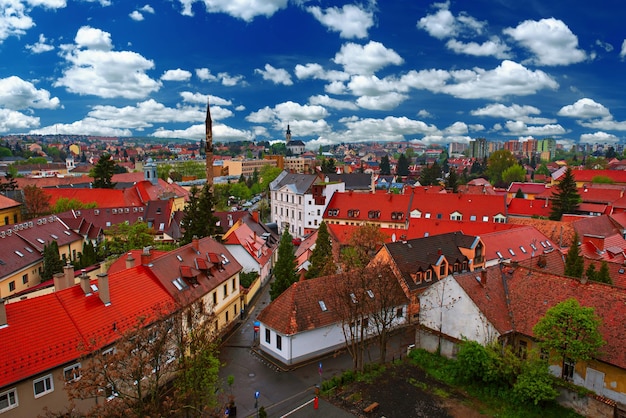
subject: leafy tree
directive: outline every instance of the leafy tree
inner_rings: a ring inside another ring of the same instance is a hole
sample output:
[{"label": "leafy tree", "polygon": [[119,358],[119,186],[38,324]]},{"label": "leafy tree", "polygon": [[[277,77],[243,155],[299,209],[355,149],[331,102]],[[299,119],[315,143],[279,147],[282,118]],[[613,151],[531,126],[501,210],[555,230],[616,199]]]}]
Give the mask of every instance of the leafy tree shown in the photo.
[{"label": "leafy tree", "polygon": [[270,295],[272,300],[276,299],[281,294],[294,283],[298,280],[296,269],[296,263],[294,253],[294,249],[291,235],[286,228],[280,239],[278,250],[278,257],[274,269],[274,280],[270,286]]},{"label": "leafy tree", "polygon": [[391,167],[389,157],[388,155],[385,155],[381,157],[380,166],[379,165],[381,175],[390,175],[391,173]]},{"label": "leafy tree", "polygon": [[4,147],[0,147],[0,158],[7,157],[11,157],[13,154],[10,148]]},{"label": "leafy tree", "polygon": [[539,174],[547,176],[551,175],[550,174],[550,172],[545,163],[543,163],[535,170],[535,174]]},{"label": "leafy tree", "polygon": [[184,233],[180,244],[187,244],[191,242],[193,237],[202,238],[215,235],[217,231],[216,224],[218,220],[215,216],[213,212],[214,205],[213,194],[210,190],[208,184],[205,184],[201,190],[194,186],[190,190],[189,200],[185,207],[185,214],[181,223]]},{"label": "leafy tree", "polygon": [[282,169],[268,165],[266,165],[261,168],[259,175],[260,177],[260,191],[264,192],[269,189],[269,185],[282,171]]},{"label": "leafy tree", "polygon": [[615,181],[611,178],[607,176],[594,176],[592,179],[592,183],[597,184],[613,184],[614,182]]},{"label": "leafy tree", "polygon": [[608,264],[606,261],[602,261],[600,270],[597,272],[595,280],[599,282],[609,284],[613,284],[610,274]]},{"label": "leafy tree", "polygon": [[232,184],[230,188],[230,193],[233,197],[234,196],[240,200],[247,200],[251,198],[252,194],[245,182],[237,182],[239,183]]},{"label": "leafy tree", "polygon": [[106,242],[107,254],[119,255],[127,252],[133,249],[140,249],[154,244],[154,230],[148,226],[148,224],[142,221],[137,221],[131,225],[124,223],[117,224],[106,230],[104,234],[108,237]]},{"label": "leafy tree", "polygon": [[79,200],[75,198],[69,199],[70,198],[60,197],[55,203],[52,207],[52,213],[62,213],[71,210],[75,210],[89,208],[93,208],[97,207],[97,202],[84,203]]},{"label": "leafy tree", "polygon": [[255,271],[250,271],[248,272],[242,271],[239,276],[240,280],[240,285],[244,288],[249,288],[252,283],[259,277],[259,273]]},{"label": "leafy tree", "polygon": [[93,188],[114,188],[116,184],[111,181],[112,176],[115,172],[115,163],[112,159],[110,154],[103,154],[96,165],[92,169],[89,175],[95,179],[92,183]]},{"label": "leafy tree", "polygon": [[487,164],[487,173],[490,181],[495,185],[502,185],[503,181],[503,177],[502,176],[505,170],[517,164],[517,161],[514,155],[508,150],[503,149],[496,151],[489,156]]},{"label": "leafy tree", "polygon": [[0,192],[5,191],[12,191],[17,189],[18,185],[16,180],[13,175],[9,172],[7,172],[4,179],[5,181],[0,183]]},{"label": "leafy tree", "polygon": [[54,240],[48,244],[44,245],[43,254],[43,270],[41,276],[42,282],[52,279],[53,275],[63,271],[63,263],[61,259],[59,253],[58,243]]},{"label": "leafy tree", "polygon": [[555,353],[560,357],[562,366],[561,371],[561,378],[566,380],[566,362],[569,358],[574,361],[587,361],[597,355],[599,348],[605,343],[599,331],[601,320],[595,313],[594,308],[581,306],[576,299],[571,298],[550,308],[533,328],[533,332],[541,347]]},{"label": "leafy tree", "polygon": [[517,395],[518,398],[524,402],[531,402],[537,406],[541,403],[555,400],[559,394],[554,385],[554,379],[546,362],[533,352],[528,360],[522,363],[521,372],[518,376],[513,388],[513,392]]},{"label": "leafy tree", "polygon": [[580,249],[578,245],[578,235],[575,231],[572,242],[565,259],[565,269],[564,274],[570,277],[581,278],[584,270],[584,259],[580,253]]},{"label": "leafy tree", "polygon": [[450,169],[448,175],[446,179],[446,188],[452,191],[452,193],[457,193],[458,191],[459,181],[458,176],[455,169]]},{"label": "leafy tree", "polygon": [[524,182],[526,178],[526,171],[523,166],[519,165],[520,164],[516,164],[512,166],[505,169],[502,174],[502,181],[508,185],[514,182]]},{"label": "leafy tree", "polygon": [[577,190],[575,181],[572,170],[568,167],[561,181],[555,188],[556,189],[553,195],[552,204],[552,208],[550,216],[550,220],[560,220],[563,214],[572,213],[582,200]]},{"label": "leafy tree", "polygon": [[410,163],[408,159],[403,152],[398,158],[396,169],[396,174],[400,176],[408,176],[409,174],[409,167]]},{"label": "leafy tree", "polygon": [[309,279],[335,273],[336,271],[335,264],[333,260],[332,246],[332,242],[325,222],[322,222],[319,227],[315,247],[312,252],[310,259],[310,267],[306,274],[306,279]]},{"label": "leafy tree", "polygon": [[423,168],[420,177],[420,184],[423,186],[439,185],[439,180],[442,175],[442,169],[436,161],[431,165]]},{"label": "leafy tree", "polygon": [[29,185],[24,187],[24,197],[26,212],[26,218],[31,219],[40,216],[50,214],[50,196],[47,194],[40,188],[34,185]]},{"label": "leafy tree", "polygon": [[365,267],[374,256],[376,252],[383,244],[387,237],[376,224],[366,224],[354,230],[348,241],[348,246],[341,250],[340,258],[340,262],[344,271],[354,270]]}]

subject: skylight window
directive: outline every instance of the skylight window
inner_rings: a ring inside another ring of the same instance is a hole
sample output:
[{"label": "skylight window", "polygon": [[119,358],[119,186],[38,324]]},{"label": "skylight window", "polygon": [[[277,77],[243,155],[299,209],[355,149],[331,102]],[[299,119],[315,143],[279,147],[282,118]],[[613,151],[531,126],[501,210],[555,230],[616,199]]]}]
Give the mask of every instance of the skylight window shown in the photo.
[{"label": "skylight window", "polygon": [[356,304],[357,303],[358,303],[357,299],[354,293],[350,293],[350,295],[352,302]]},{"label": "skylight window", "polygon": [[515,256],[515,254],[513,250],[514,249],[509,248],[508,250],[511,255],[514,256]]},{"label": "skylight window", "polygon": [[225,265],[229,264],[230,261],[228,259],[224,254],[221,254],[221,256],[223,260],[223,264]]},{"label": "skylight window", "polygon": [[373,299],[374,298],[374,294],[372,290],[368,289],[366,293],[367,293],[369,297]]},{"label": "skylight window", "polygon": [[180,291],[181,291],[187,288],[188,287],[186,283],[179,277],[172,281],[172,282],[176,288]]},{"label": "skylight window", "polygon": [[498,251],[496,251],[497,256],[501,259],[503,258],[502,254]]},{"label": "skylight window", "polygon": [[31,248],[27,247],[25,247],[26,251],[30,252],[28,253],[33,253],[33,250]]},{"label": "skylight window", "polygon": [[53,239],[58,240],[58,236],[54,234],[50,234],[50,235]]},{"label": "skylight window", "polygon": [[72,235],[71,234],[70,232],[66,230],[66,231],[63,232],[68,236]]},{"label": "skylight window", "polygon": [[23,257],[24,257],[24,254],[17,250],[15,250],[15,252],[18,256]]},{"label": "skylight window", "polygon": [[545,243],[544,242],[540,242],[540,243],[544,249],[545,248],[547,247]]},{"label": "skylight window", "polygon": [[37,241],[42,244],[45,244],[45,241],[43,239],[39,238],[37,238]]},{"label": "skylight window", "polygon": [[327,311],[327,308],[325,302],[323,300],[319,300],[318,302],[320,307],[323,312]]},{"label": "skylight window", "polygon": [[176,257],[180,263],[181,261],[182,263],[183,259],[180,255],[176,255]]},{"label": "skylight window", "polygon": [[526,254],[527,252],[523,246],[518,247],[520,248],[520,249],[523,254]]},{"label": "skylight window", "polygon": [[532,243],[530,245],[532,249],[536,251],[537,250],[536,246]]}]

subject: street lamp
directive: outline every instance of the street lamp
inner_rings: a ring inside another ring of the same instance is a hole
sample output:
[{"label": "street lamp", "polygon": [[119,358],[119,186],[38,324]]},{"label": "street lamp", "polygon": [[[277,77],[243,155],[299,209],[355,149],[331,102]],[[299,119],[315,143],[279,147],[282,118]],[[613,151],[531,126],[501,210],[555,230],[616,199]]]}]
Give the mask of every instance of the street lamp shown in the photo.
[{"label": "street lamp", "polygon": [[259,399],[260,393],[259,391],[255,391],[254,395],[255,399],[256,417],[259,418],[258,397]]}]

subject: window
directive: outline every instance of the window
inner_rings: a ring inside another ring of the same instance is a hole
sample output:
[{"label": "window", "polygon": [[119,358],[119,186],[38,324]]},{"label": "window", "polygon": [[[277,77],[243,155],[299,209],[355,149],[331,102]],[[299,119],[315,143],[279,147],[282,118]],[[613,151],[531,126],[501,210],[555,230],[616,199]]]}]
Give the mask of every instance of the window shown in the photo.
[{"label": "window", "polygon": [[277,335],[276,338],[276,347],[278,350],[282,350],[282,337],[279,335]]},{"label": "window", "polygon": [[470,221],[476,221],[476,215],[471,215],[470,217]]},{"label": "window", "polygon": [[225,284],[223,287],[223,296],[225,299],[228,295],[227,285]]},{"label": "window", "polygon": [[489,217],[487,216],[483,216],[482,220],[483,222],[487,222],[489,221]]},{"label": "window", "polygon": [[0,413],[1,413],[18,406],[17,392],[15,388],[7,391],[0,394]]},{"label": "window", "polygon": [[80,377],[80,369],[81,365],[80,363],[76,363],[66,368],[64,368],[63,374],[64,372],[64,377],[66,382],[72,382],[77,381]]},{"label": "window", "polygon": [[6,216],[4,218],[4,225],[8,225],[9,223],[9,218],[10,217]]},{"label": "window", "polygon": [[225,322],[228,323],[229,321],[229,313],[227,310],[225,313]]},{"label": "window", "polygon": [[113,399],[118,396],[118,394],[113,385],[109,384],[104,389],[106,400],[109,401]]},{"label": "window", "polygon": [[396,312],[396,317],[398,318],[402,318],[404,316],[404,312],[403,308],[398,308]]},{"label": "window", "polygon": [[575,364],[575,360],[568,358],[567,357],[564,363],[564,374],[563,372],[564,377],[568,380],[572,380],[574,376]]},{"label": "window", "polygon": [[540,351],[540,359],[547,362],[548,360],[549,362],[549,352],[547,349],[543,348],[541,348]]},{"label": "window", "polygon": [[519,357],[525,360],[527,357],[527,351],[528,345],[526,341],[522,340],[520,342],[519,340],[518,355]]},{"label": "window", "polygon": [[270,344],[271,342],[271,331],[269,329],[265,329],[265,339],[266,343]]},{"label": "window", "polygon": [[212,293],[213,305],[216,305],[217,303],[217,297],[216,292],[214,292]]},{"label": "window", "polygon": [[232,281],[232,291],[235,292],[236,288],[236,278],[233,278]]},{"label": "window", "polygon": [[41,397],[42,396],[53,391],[54,390],[52,378],[52,375],[48,375],[33,381],[34,392],[35,398]]},{"label": "window", "polygon": [[22,283],[24,284],[28,284],[28,274],[24,274],[22,277]]},{"label": "window", "polygon": [[15,285],[15,281],[11,281],[10,283],[9,281],[9,291],[14,291],[16,287]]}]

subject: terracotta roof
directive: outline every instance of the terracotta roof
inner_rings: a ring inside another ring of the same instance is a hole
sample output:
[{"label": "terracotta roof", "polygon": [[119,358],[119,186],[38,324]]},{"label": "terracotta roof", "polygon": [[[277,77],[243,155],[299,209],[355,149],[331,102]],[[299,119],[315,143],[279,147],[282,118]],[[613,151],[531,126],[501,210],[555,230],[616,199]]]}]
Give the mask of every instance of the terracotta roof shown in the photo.
[{"label": "terracotta roof", "polygon": [[534,195],[542,193],[546,189],[546,185],[542,183],[528,183],[512,182],[507,190],[510,193],[516,194],[520,189],[522,193],[527,194]]},{"label": "terracotta roof", "polygon": [[52,207],[60,198],[75,199],[84,203],[90,203],[95,202],[99,208],[114,207],[135,206],[144,205],[138,197],[128,196],[124,193],[124,190],[112,189],[67,188],[46,188],[42,189],[50,198],[50,203]]},{"label": "terracotta roof", "polygon": [[[153,318],[160,308],[171,304],[171,298],[145,267],[140,266],[109,276],[109,284],[111,304],[106,307],[98,296],[98,291],[86,297],[79,284],[54,293],[6,304],[8,326],[0,329],[0,338],[3,342],[3,355],[0,361],[0,387],[6,386],[74,360],[79,359],[84,353],[79,347],[84,346],[104,347],[116,340],[119,335],[134,325],[139,317]],[[97,279],[92,282],[97,287]]]},{"label": "terracotta roof", "polygon": [[[333,306],[333,302],[328,290],[334,288],[333,281],[340,280],[347,284],[347,289],[354,289],[355,297],[370,297],[365,295],[365,290],[360,290],[358,280],[354,280],[355,284],[350,282],[351,276],[332,275],[296,282],[272,302],[256,318],[270,328],[284,335],[292,335],[309,330],[330,325],[339,322],[340,318]],[[390,287],[388,291],[392,294],[397,306],[406,305],[407,301],[401,288],[394,277],[390,277]],[[375,298],[377,289],[371,289]]]},{"label": "terracotta roof", "polygon": [[551,307],[570,298],[576,298],[581,305],[593,307],[597,315],[602,318],[602,324],[600,330],[607,344],[601,348],[599,359],[621,368],[626,368],[626,320],[626,291],[615,287],[593,282],[582,283],[578,280],[522,268],[516,268],[507,280],[515,326],[517,331],[532,337],[532,328],[545,313]]},{"label": "terracotta roof", "polygon": [[518,218],[512,217],[508,219],[508,223],[519,225],[527,225],[532,226],[542,233],[544,235],[549,238],[551,242],[562,248],[570,246],[574,235],[574,230],[571,223],[565,222],[547,220],[530,218]]},{"label": "terracotta roof", "polygon": [[510,259],[512,261],[520,261],[529,259],[535,255],[552,252],[559,249],[549,239],[535,228],[531,226],[521,226],[521,227],[492,233],[482,234],[481,238],[485,245],[485,256],[486,260]]},{"label": "terracotta roof", "polygon": [[412,194],[399,194],[387,193],[383,191],[372,193],[335,192],[332,196],[325,209],[323,217],[329,220],[342,219],[361,223],[369,221],[404,224],[408,216]]},{"label": "terracotta roof", "polygon": [[22,204],[1,194],[0,195],[0,209],[7,209],[19,206]]},{"label": "terracotta roof", "polygon": [[539,199],[512,198],[508,204],[508,215],[511,216],[536,217],[549,217],[551,210],[552,203],[549,200]]},{"label": "terracotta roof", "polygon": [[579,239],[586,235],[609,236],[621,233],[607,215],[599,216],[585,217],[573,223],[573,227],[579,236]]}]

